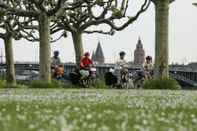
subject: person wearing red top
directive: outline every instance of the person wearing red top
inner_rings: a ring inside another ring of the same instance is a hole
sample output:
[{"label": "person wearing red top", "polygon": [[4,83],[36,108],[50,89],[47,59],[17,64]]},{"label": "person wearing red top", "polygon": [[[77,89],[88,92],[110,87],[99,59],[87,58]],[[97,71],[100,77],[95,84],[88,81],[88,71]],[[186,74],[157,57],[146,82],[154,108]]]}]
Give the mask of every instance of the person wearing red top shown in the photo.
[{"label": "person wearing red top", "polygon": [[81,59],[80,64],[80,73],[83,77],[87,77],[90,75],[90,71],[89,73],[91,67],[93,64],[92,60],[90,58],[90,54],[91,53],[87,52],[83,55],[85,56]]},{"label": "person wearing red top", "polygon": [[85,56],[81,59],[80,64],[80,69],[82,69],[89,70],[90,68],[93,64],[92,60],[90,58],[90,54],[91,53],[87,52],[83,55]]}]

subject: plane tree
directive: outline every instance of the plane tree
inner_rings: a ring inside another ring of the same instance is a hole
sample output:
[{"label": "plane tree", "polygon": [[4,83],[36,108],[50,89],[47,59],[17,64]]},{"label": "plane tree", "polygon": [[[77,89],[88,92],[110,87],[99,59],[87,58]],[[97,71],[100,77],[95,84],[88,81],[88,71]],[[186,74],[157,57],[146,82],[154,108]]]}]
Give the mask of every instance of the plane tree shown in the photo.
[{"label": "plane tree", "polygon": [[154,74],[154,78],[158,79],[158,78],[162,79],[165,78],[169,78],[169,14],[170,4],[174,2],[176,0],[151,0],[155,6],[155,57]]},{"label": "plane tree", "polygon": [[18,16],[19,17],[18,22],[18,24],[21,30],[19,30],[23,33],[22,37],[26,39],[32,41],[39,41],[39,50],[40,54],[39,59],[40,66],[39,68],[40,76],[40,80],[44,80],[47,82],[51,82],[51,58],[50,60],[51,52],[50,43],[51,37],[51,33],[56,33],[56,31],[52,31],[51,29],[52,21],[55,17],[57,15],[64,10],[71,10],[79,5],[80,2],[71,2],[68,0],[19,0],[15,1],[11,0],[1,0],[0,3],[0,8],[6,10],[6,12],[12,15]]},{"label": "plane tree", "polygon": [[22,37],[21,36],[19,32],[18,33],[19,28],[18,28],[16,20],[18,19],[18,17],[11,15],[7,14],[6,10],[0,10],[0,37],[4,42],[5,51],[6,63],[6,80],[8,85],[15,85],[16,83],[15,71],[13,49],[13,42],[12,44],[13,39],[18,40]]},{"label": "plane tree", "polygon": [[[11,0],[0,0],[0,8],[5,9],[8,13],[16,16],[20,16],[18,24],[21,28],[22,32],[27,35],[21,35],[28,40],[33,41],[39,40],[40,46],[40,79],[50,82],[51,81],[50,62],[50,38],[51,34],[62,31],[61,37],[66,35],[66,32],[70,32],[72,35],[76,57],[77,66],[83,54],[82,34],[86,33],[90,34],[95,33],[108,34],[113,35],[115,31],[120,31],[126,28],[139,18],[142,13],[146,11],[150,4],[150,0],[144,0],[140,8],[133,17],[131,14],[134,12],[129,12],[130,0],[121,0],[123,1],[115,0],[59,0],[19,0],[15,1]],[[99,27],[99,25],[103,25],[108,26],[109,31]],[[36,38],[35,36],[37,30],[39,35]],[[10,1],[10,3],[6,4],[7,1]]]},{"label": "plane tree", "polygon": [[[84,33],[89,34],[96,33],[112,35],[117,31],[122,31],[138,19],[141,14],[146,11],[150,4],[150,0],[143,0],[143,4],[142,2],[139,10],[135,12],[135,16],[130,14],[134,14],[134,12],[130,12],[132,11],[132,6],[129,4],[133,4],[133,1],[127,0],[83,0],[80,7],[76,8],[72,10],[63,10],[60,14],[62,15],[56,16],[56,17],[53,28],[55,30],[63,30],[71,33],[73,41],[75,52],[75,57],[77,65],[79,65],[79,62],[82,57],[84,52],[83,46],[83,42],[82,36]],[[102,29],[101,27],[102,24]]]}]

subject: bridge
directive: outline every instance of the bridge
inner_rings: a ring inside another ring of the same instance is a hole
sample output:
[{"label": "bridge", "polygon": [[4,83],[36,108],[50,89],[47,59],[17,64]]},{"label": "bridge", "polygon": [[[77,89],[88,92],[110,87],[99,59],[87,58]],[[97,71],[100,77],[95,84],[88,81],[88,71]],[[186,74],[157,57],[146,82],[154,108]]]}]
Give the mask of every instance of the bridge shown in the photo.
[{"label": "bridge", "polygon": [[[178,81],[181,85],[191,87],[197,87],[197,68],[196,70],[188,67],[186,66],[170,66],[170,76]],[[33,71],[31,70],[39,71],[39,64],[33,63],[21,63],[19,64],[15,64],[16,72],[16,74],[21,72],[22,71],[26,70]],[[109,71],[109,69],[114,67],[114,65],[112,64],[105,64],[103,65],[98,65],[96,66],[97,70],[97,73],[99,77],[103,77],[105,73]],[[69,75],[68,74],[76,69],[76,65],[72,63],[65,63],[64,66],[65,70],[65,74]],[[4,64],[0,64],[0,78],[5,78],[6,65]],[[129,69],[130,71],[135,70],[140,70],[143,68],[139,66],[132,66]]]}]

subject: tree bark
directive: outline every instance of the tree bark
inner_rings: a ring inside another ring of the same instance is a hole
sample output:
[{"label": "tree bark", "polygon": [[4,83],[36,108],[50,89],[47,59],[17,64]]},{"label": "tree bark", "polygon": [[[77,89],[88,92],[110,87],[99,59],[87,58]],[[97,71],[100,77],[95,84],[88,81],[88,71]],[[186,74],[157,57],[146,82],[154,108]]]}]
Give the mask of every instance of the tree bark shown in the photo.
[{"label": "tree bark", "polygon": [[170,1],[168,0],[155,0],[156,17],[155,24],[156,22],[156,28],[155,26],[156,31],[155,32],[156,37],[155,54],[155,64],[154,77],[157,78],[168,78],[169,76],[169,56],[168,38],[169,18],[169,7]]},{"label": "tree bark", "polygon": [[50,58],[51,54],[50,40],[50,18],[46,15],[48,14],[43,13],[41,15],[40,13],[39,24],[39,28],[40,44],[40,48],[39,50],[40,54],[39,58],[40,68],[39,67],[40,75],[40,80],[43,80],[47,82],[51,82],[51,56]]},{"label": "tree bark", "polygon": [[82,38],[82,32],[72,32],[72,37],[74,45],[75,53],[75,60],[76,62],[78,68],[80,64],[80,62],[81,58],[82,59],[84,52]]},{"label": "tree bark", "polygon": [[14,62],[13,50],[12,43],[12,36],[9,34],[8,33],[4,39],[5,48],[6,60],[6,69],[7,67],[6,72],[6,80],[8,85],[15,85],[16,83],[15,69]]}]

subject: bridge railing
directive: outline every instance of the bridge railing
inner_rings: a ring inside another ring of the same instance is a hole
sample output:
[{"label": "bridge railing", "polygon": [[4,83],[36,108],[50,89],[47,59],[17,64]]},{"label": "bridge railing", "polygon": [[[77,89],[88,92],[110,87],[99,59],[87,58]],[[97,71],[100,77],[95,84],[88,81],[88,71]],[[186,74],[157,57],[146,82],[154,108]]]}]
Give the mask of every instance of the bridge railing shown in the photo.
[{"label": "bridge railing", "polygon": [[[16,74],[21,74],[19,73],[25,70],[32,70],[39,71],[39,64],[35,64],[29,63],[31,64],[15,64]],[[98,65],[96,66],[97,72],[98,77],[99,77],[103,78],[104,74],[110,70],[110,68],[112,68],[115,66],[113,65]],[[64,66],[65,74],[67,75],[71,72],[76,70],[76,65],[74,64],[64,64]],[[6,68],[6,65],[2,64],[4,65],[0,65],[0,69],[4,69],[4,71],[2,72],[0,72],[0,76],[3,75],[1,76],[5,76],[5,72],[4,72]],[[133,67],[129,68],[129,70],[138,70],[141,68],[139,67]],[[6,77],[1,77],[4,78]]]},{"label": "bridge railing", "polygon": [[[189,80],[196,82],[197,82],[197,72],[190,70],[182,70],[184,69],[180,70],[179,68],[175,69],[177,68],[170,68],[170,73],[180,75],[178,76],[183,76],[183,77],[188,79]],[[25,70],[32,70],[39,71],[39,64],[31,63],[27,63],[29,64],[23,63],[25,64],[15,64],[16,71],[16,75],[17,74]],[[106,72],[108,72],[110,68],[112,68],[115,66],[112,64],[108,64],[110,65],[105,64],[107,65],[98,65],[96,66],[97,70],[97,75],[102,78]],[[68,75],[68,74],[76,69],[76,65],[71,63],[66,63],[65,65],[64,63],[65,74]],[[5,68],[6,70],[6,65],[4,64],[0,64],[0,79],[4,79],[6,78],[5,76],[6,72]],[[134,66],[129,69],[130,70],[138,70],[142,68],[140,67],[136,67],[138,66],[134,67]]]},{"label": "bridge railing", "polygon": [[196,87],[197,87],[197,82],[187,78],[187,77],[182,76],[178,74],[170,73],[170,76],[179,81],[181,81],[186,83],[191,86]]}]

